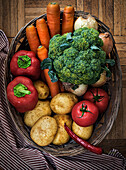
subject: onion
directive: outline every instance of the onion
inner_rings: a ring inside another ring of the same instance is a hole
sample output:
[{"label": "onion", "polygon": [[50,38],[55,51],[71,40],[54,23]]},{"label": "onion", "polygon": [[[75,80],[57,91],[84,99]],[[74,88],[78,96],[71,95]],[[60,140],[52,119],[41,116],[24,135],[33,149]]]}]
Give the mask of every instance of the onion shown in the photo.
[{"label": "onion", "polygon": [[94,28],[94,29],[98,30],[98,24],[94,17],[93,17],[89,14],[88,16],[87,14],[87,19],[85,19],[82,17],[81,16],[79,17],[78,18],[75,22],[74,27],[75,30],[81,28],[86,27],[90,28]]},{"label": "onion", "polygon": [[108,54],[112,51],[113,45],[113,41],[109,33],[107,32],[103,33],[100,33],[99,36],[103,41],[104,45],[102,47],[103,51],[107,52],[105,53]]},{"label": "onion", "polygon": [[106,82],[107,80],[106,75],[106,71],[104,70],[102,74],[101,72],[100,79],[95,83],[91,85],[94,87],[98,87],[103,86]]},{"label": "onion", "polygon": [[64,83],[63,81],[63,85],[65,88],[65,90],[70,92],[78,96],[81,96],[87,91],[88,85],[85,85],[83,84],[77,86],[79,87],[74,90],[73,89],[74,85],[70,83]]},{"label": "onion", "polygon": [[87,27],[86,23],[87,25],[87,19],[81,18],[83,17],[78,17],[78,18],[75,22],[74,26],[74,30],[84,27],[86,25]]}]

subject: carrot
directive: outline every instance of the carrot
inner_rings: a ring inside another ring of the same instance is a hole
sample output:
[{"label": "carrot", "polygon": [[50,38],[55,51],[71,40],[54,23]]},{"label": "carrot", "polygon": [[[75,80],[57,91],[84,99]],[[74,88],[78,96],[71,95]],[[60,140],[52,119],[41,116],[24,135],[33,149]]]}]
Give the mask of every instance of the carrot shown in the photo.
[{"label": "carrot", "polygon": [[39,39],[37,33],[37,31],[34,25],[29,25],[26,29],[26,35],[31,51],[32,51],[36,53],[37,53],[37,49],[40,44]]},{"label": "carrot", "polygon": [[40,60],[41,61],[42,61],[48,57],[48,50],[46,49],[47,48],[41,45],[37,48],[37,53],[38,57]]},{"label": "carrot", "polygon": [[[52,82],[48,74],[49,69],[44,69],[44,75],[49,88],[50,89],[51,97],[53,97],[59,93],[60,92],[59,87],[58,81],[56,82]],[[39,46],[37,50],[37,54],[39,59],[42,61],[48,57],[48,50],[43,46]]]},{"label": "carrot", "polygon": [[49,48],[49,44],[50,38],[48,27],[44,18],[40,19],[39,18],[36,22],[36,26],[39,37],[41,44],[47,48],[48,49]]},{"label": "carrot", "polygon": [[47,5],[47,21],[49,28],[51,36],[52,37],[57,34],[60,34],[60,8],[59,4],[58,4],[54,2],[50,3]]},{"label": "carrot", "polygon": [[64,9],[62,23],[62,36],[64,33],[73,32],[74,18],[74,7],[69,5],[70,6],[66,6]]},{"label": "carrot", "polygon": [[59,93],[60,92],[59,87],[58,81],[56,82],[52,82],[48,74],[49,69],[45,69],[44,72],[44,76],[45,74],[46,81],[49,87],[51,95],[51,97],[53,97]]}]

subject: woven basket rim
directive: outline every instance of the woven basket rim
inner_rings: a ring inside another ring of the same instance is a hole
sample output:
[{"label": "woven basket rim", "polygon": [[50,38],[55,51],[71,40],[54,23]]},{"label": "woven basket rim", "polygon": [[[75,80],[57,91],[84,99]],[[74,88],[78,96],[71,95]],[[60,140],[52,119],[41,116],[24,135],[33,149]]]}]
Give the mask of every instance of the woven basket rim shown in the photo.
[{"label": "woven basket rim", "polygon": [[[96,140],[96,142],[92,143],[92,144],[96,145],[100,143],[110,131],[117,116],[121,99],[122,83],[122,75],[120,63],[119,58],[115,44],[115,41],[110,31],[109,31],[109,27],[107,26],[101,21],[96,17],[92,15],[91,16],[95,17],[96,21],[103,26],[103,28],[109,32],[111,36],[113,40],[113,47],[115,51],[117,61],[118,73],[119,79],[120,77],[118,84],[119,82],[119,86],[120,85],[118,89],[118,96],[119,98],[117,102],[115,103],[116,107],[113,111],[114,113],[114,117],[112,116],[109,122],[106,127],[104,134],[104,135],[102,134],[97,137],[98,139],[100,136],[100,141]],[[8,103],[8,109],[12,119],[16,127],[19,132],[28,143],[34,147],[39,149],[44,152],[48,152],[54,155],[55,156],[71,156],[76,155],[78,154],[86,151],[83,147],[79,146],[78,146],[77,150],[75,149],[72,150],[67,152],[67,153],[63,151],[59,153],[56,153],[55,150],[53,154],[53,152],[48,150],[48,151],[43,148],[36,145],[34,145],[34,142],[28,139],[22,131],[15,121],[15,118],[11,110],[10,109],[10,104],[7,99],[7,96],[6,99]],[[8,63],[10,58],[12,55],[12,51],[15,46],[16,49],[16,42],[21,33],[25,33],[25,30],[27,26],[33,23],[35,23],[36,20],[44,17],[45,18],[46,18],[46,14],[44,14],[40,16],[35,18],[30,21],[23,27],[22,27],[12,41],[10,47],[8,55],[6,62],[6,67]],[[87,15],[90,13],[81,11],[75,11],[75,16],[79,14],[80,15]],[[8,73],[8,68],[6,71],[6,76]],[[6,77],[6,85],[8,84],[7,79]],[[63,13],[63,11],[61,11],[61,16]]]}]

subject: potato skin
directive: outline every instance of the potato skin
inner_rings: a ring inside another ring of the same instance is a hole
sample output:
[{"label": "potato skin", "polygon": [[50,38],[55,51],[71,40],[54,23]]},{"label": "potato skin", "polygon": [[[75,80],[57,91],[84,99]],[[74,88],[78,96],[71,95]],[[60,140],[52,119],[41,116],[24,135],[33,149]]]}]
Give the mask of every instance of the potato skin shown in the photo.
[{"label": "potato skin", "polygon": [[46,99],[49,95],[49,89],[47,85],[42,81],[40,80],[38,80],[34,82],[34,86],[38,92],[38,98],[41,99]]},{"label": "potato skin", "polygon": [[56,145],[61,145],[67,143],[69,141],[70,137],[66,131],[64,127],[64,123],[66,123],[66,124],[71,130],[72,120],[70,116],[71,115],[55,115],[54,117],[56,120],[58,127],[58,129],[54,139],[52,143]]},{"label": "potato skin", "polygon": [[25,112],[24,118],[24,122],[27,126],[32,127],[35,123],[40,117],[48,115],[49,116],[50,116],[52,111],[51,112],[50,103],[47,99],[47,101],[42,101],[38,100],[36,107],[32,110],[31,111]]},{"label": "potato skin", "polygon": [[40,118],[34,125],[31,130],[30,134],[31,138],[34,142],[40,146],[46,146],[50,144],[53,140],[57,131],[57,127],[58,128],[56,120],[52,117],[48,116],[44,116]]},{"label": "potato skin", "polygon": [[85,140],[88,140],[91,136],[93,129],[93,125],[86,127],[82,127],[78,125],[73,121],[72,126],[72,130],[76,135]]},{"label": "potato skin", "polygon": [[50,106],[53,112],[57,114],[65,114],[70,113],[73,107],[78,101],[78,99],[76,95],[71,93],[60,93],[58,94],[52,98],[51,103],[50,101]]}]

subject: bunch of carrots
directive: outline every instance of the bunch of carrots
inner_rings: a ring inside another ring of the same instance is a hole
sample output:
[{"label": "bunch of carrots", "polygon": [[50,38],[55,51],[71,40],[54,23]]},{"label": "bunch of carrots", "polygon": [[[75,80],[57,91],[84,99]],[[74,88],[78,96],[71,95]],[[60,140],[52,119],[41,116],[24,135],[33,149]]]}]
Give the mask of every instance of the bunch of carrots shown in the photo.
[{"label": "bunch of carrots", "polygon": [[[36,22],[36,28],[33,24],[28,26],[26,29],[26,35],[31,51],[34,51],[37,55],[40,60],[41,61],[42,61],[48,57],[49,44],[50,38],[57,34],[61,34],[63,35],[64,33],[73,32],[74,18],[74,7],[69,5],[70,6],[66,6],[64,9],[62,20],[62,28],[60,28],[60,7],[58,3],[52,2],[47,5],[47,23],[44,18],[38,19]],[[47,83],[50,90],[51,96],[53,97],[61,91],[63,91],[64,90],[62,86],[60,81],[55,82],[51,82],[51,80],[48,74],[49,69],[44,69],[41,74],[44,79]]]}]

